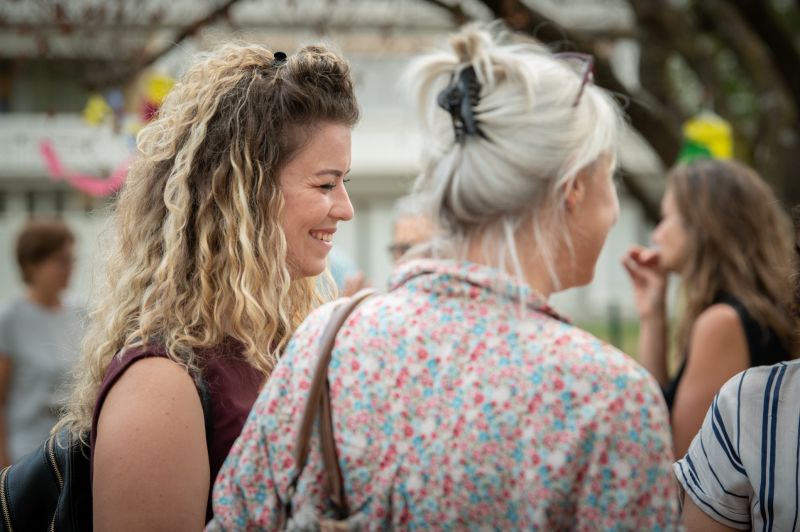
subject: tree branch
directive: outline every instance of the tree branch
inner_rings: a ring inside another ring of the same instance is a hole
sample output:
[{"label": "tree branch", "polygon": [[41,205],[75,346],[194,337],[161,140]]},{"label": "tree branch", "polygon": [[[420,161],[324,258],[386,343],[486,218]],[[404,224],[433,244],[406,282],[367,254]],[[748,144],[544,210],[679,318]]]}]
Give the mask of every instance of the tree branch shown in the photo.
[{"label": "tree branch", "polygon": [[430,4],[443,10],[449,13],[454,23],[459,26],[464,24],[470,21],[470,18],[462,8],[460,3],[454,4],[449,3],[443,0],[425,0]]},{"label": "tree branch", "polygon": [[185,26],[172,40],[159,50],[151,54],[145,55],[121,72],[118,72],[107,77],[102,77],[96,80],[96,84],[101,87],[116,86],[121,86],[132,80],[142,71],[153,64],[159,59],[176,47],[186,39],[194,35],[204,27],[222,16],[226,16],[232,6],[240,0],[226,0],[226,1],[205,15]]},{"label": "tree branch", "polygon": [[760,109],[756,110],[759,120],[759,132],[755,135],[758,140],[754,147],[752,155],[754,164],[763,175],[770,180],[783,198],[792,202],[800,200],[800,187],[795,176],[797,166],[800,161],[796,137],[794,130],[798,120],[797,109],[789,95],[783,78],[778,71],[767,46],[752,30],[736,8],[726,1],[718,0],[706,0],[696,5],[716,27],[716,32],[729,49],[733,51],[758,92]]},{"label": "tree branch", "polygon": [[800,106],[800,54],[794,44],[791,37],[783,26],[776,20],[774,12],[767,3],[762,0],[734,0],[732,3],[740,13],[742,20],[746,20],[754,31],[768,48],[771,56],[777,67],[777,71],[784,81],[796,106]]},{"label": "tree branch", "polygon": [[736,56],[760,95],[760,99],[763,103],[762,118],[773,120],[770,129],[781,124],[794,124],[796,120],[796,113],[788,97],[786,88],[767,47],[751,29],[740,14],[728,2],[719,0],[706,0],[696,5],[716,27],[718,36]]},{"label": "tree branch", "polygon": [[636,15],[638,24],[641,29],[640,34],[640,39],[644,44],[649,46],[656,45],[662,48],[670,49],[679,54],[698,77],[705,88],[716,93],[724,92],[719,80],[715,74],[715,67],[713,51],[701,45],[698,40],[701,31],[685,12],[681,12],[667,2],[653,2],[649,0],[630,0],[630,4]]}]

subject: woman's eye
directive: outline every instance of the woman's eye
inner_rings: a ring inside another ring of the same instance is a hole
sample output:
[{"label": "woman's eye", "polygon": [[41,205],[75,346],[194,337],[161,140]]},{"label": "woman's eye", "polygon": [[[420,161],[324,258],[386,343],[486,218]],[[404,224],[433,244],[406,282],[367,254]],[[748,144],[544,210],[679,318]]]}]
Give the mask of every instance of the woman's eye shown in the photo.
[{"label": "woman's eye", "polygon": [[[331,191],[337,187],[337,183],[328,183],[330,184],[325,184],[320,186],[320,188],[322,188],[327,191]],[[350,180],[351,179],[346,179],[342,181],[342,184],[347,184]]]}]

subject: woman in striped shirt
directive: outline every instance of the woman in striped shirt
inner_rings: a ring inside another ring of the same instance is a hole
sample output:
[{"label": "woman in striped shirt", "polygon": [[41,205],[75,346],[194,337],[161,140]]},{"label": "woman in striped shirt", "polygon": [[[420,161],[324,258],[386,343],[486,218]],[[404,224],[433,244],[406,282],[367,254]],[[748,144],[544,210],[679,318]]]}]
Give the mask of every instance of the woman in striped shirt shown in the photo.
[{"label": "woman in striped shirt", "polygon": [[724,385],[707,414],[701,430],[692,443],[686,456],[674,465],[674,470],[686,493],[683,516],[687,531],[744,530],[797,530],[799,521],[798,512],[800,497],[800,408],[800,360],[770,366],[751,368],[737,375]]}]

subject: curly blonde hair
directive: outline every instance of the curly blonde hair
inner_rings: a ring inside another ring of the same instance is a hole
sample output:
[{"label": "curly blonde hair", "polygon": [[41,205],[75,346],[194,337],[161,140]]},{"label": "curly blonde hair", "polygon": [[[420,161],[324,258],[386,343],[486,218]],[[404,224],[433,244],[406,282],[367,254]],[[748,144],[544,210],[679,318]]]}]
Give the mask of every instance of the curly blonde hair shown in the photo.
[{"label": "curly blonde hair", "polygon": [[348,63],[323,46],[306,46],[283,62],[262,46],[225,45],[188,70],[163,103],[156,120],[142,130],[137,140],[139,154],[130,171],[110,221],[115,237],[106,261],[106,285],[90,317],[90,326],[77,370],[72,399],[58,428],[67,424],[77,436],[90,430],[92,413],[102,379],[113,357],[125,348],[156,343],[165,346],[169,357],[195,375],[202,364],[195,349],[217,345],[230,336],[243,344],[246,359],[268,377],[292,331],[321,300],[316,279],[292,279],[287,264],[287,242],[279,222],[283,201],[278,179],[282,169],[304,145],[315,126],[325,122],[354,126],[359,115]]},{"label": "curly blonde hair", "polygon": [[784,213],[770,188],[754,170],[736,161],[704,160],[674,168],[669,174],[667,190],[672,193],[688,236],[687,261],[681,276],[685,300],[685,310],[679,323],[677,337],[680,354],[687,352],[693,325],[701,313],[714,303],[719,294],[728,294],[738,298],[764,330],[769,327],[789,350],[794,352],[797,324],[790,312],[794,290],[791,275],[793,267],[793,234],[790,218]]}]

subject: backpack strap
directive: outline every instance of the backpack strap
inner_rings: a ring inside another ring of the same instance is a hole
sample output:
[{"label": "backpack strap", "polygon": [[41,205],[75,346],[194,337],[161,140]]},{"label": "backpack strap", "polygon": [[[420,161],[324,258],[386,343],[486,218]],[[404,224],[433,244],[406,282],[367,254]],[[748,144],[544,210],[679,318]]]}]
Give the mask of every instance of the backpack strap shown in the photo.
[{"label": "backpack strap", "polygon": [[201,370],[198,376],[197,383],[197,387],[201,402],[201,406],[203,411],[204,422],[206,438],[207,449],[211,449],[214,427],[213,404],[210,391]]},{"label": "backpack strap", "polygon": [[345,494],[343,476],[339,465],[334,436],[329,382],[327,375],[336,336],[343,324],[353,311],[362,301],[376,293],[375,289],[364,289],[350,298],[346,299],[335,308],[318,342],[319,347],[316,368],[313,376],[308,399],[305,405],[301,422],[294,448],[294,455],[296,466],[289,488],[289,493],[283,508],[283,522],[292,515],[291,500],[308,459],[311,435],[315,421],[319,418],[319,435],[321,452],[327,480],[327,492],[338,518],[342,519],[350,513]]}]

